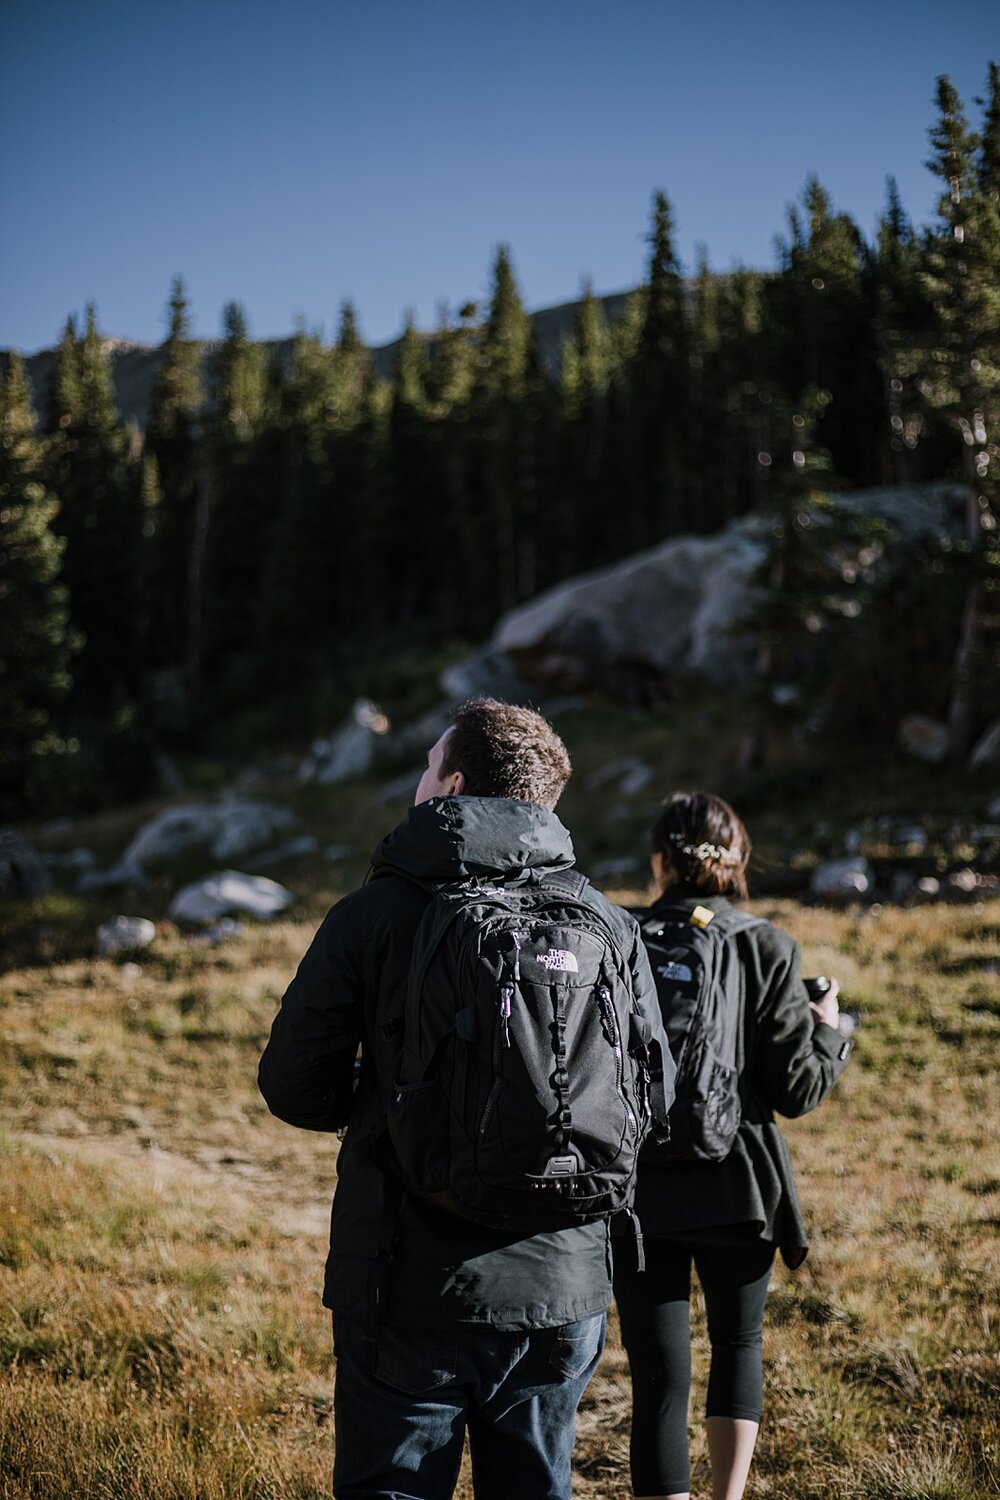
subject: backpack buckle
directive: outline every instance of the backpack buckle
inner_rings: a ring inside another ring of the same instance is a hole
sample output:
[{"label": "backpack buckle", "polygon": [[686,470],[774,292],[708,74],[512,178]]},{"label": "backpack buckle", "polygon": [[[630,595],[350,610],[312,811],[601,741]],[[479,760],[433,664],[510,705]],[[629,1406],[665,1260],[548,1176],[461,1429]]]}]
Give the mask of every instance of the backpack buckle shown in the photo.
[{"label": "backpack buckle", "polygon": [[575,1158],[571,1156],[559,1156],[548,1159],[543,1176],[564,1176],[575,1175],[577,1168]]}]

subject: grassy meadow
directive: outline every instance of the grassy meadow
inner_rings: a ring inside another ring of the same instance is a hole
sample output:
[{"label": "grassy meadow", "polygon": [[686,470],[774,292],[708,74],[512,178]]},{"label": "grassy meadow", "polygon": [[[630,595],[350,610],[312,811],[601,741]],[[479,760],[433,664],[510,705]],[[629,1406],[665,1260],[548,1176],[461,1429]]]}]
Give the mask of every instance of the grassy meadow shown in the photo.
[{"label": "grassy meadow", "polygon": [[[364,875],[366,853],[406,803],[377,803],[375,782],[325,791],[283,788],[312,832],[353,846],[357,857],[332,867],[311,856],[270,871],[299,896],[285,920],[248,928],[222,947],[198,946],[162,921],[154,945],[132,958],[94,958],[96,922],[118,910],[158,918],[176,881],[161,879],[139,897],[51,895],[0,910],[0,938],[7,956],[0,997],[0,1500],[316,1500],[330,1493],[333,1367],[327,1315],[318,1300],[338,1142],[289,1129],[269,1116],[255,1089],[256,1062],[283,989],[327,905]],[[803,1269],[777,1269],[765,1331],[766,1411],[749,1494],[791,1500],[972,1500],[1000,1493],[1000,1165],[997,1095],[1000,1024],[1000,894],[988,887],[966,900],[833,911],[775,893],[752,903],[801,941],[807,973],[835,972],[862,1021],[854,1063],[822,1109],[787,1127],[814,1247]],[[838,782],[780,762],[743,802],[771,889],[781,889],[780,870],[812,857],[811,828],[921,807],[934,828],[962,810],[927,771],[904,772],[850,800],[845,788],[860,784],[847,764]],[[581,863],[636,850],[649,811],[587,788],[585,775],[626,748],[646,755],[670,785],[726,785],[711,723],[690,725],[681,751],[650,718],[623,726],[622,714],[566,719],[579,777],[560,810],[579,835]],[[587,1500],[626,1496],[629,1394],[626,1364],[612,1324],[607,1355],[580,1408],[576,1493]],[[43,847],[87,844],[109,860],[152,807],[87,820]],[[706,1454],[698,1417],[708,1363],[702,1315],[695,1303],[694,1494],[707,1495]],[[988,800],[983,786],[966,789],[970,809]],[[637,875],[619,898],[641,899]]]}]

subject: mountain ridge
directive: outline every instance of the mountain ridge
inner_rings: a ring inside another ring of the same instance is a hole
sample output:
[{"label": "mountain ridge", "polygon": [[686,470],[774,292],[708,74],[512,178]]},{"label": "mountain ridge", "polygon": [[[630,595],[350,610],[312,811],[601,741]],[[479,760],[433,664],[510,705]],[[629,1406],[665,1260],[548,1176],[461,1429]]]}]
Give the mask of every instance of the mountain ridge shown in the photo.
[{"label": "mountain ridge", "polygon": [[[148,420],[154,382],[163,346],[135,343],[117,336],[104,340],[110,356],[111,373],[116,405],[123,422],[144,430]],[[529,313],[545,368],[553,375],[558,372],[561,349],[572,332],[573,318],[583,299],[579,298]],[[23,357],[37,412],[41,414],[45,409],[57,352],[54,346]],[[386,343],[371,347],[375,378],[389,380],[394,376],[402,335]],[[609,325],[621,319],[631,290],[597,296]],[[295,335],[284,338],[254,341],[290,363]],[[218,339],[195,339],[202,351],[202,371],[222,341]],[[13,350],[0,348],[0,373],[5,376]],[[434,330],[420,336],[433,343]]]}]

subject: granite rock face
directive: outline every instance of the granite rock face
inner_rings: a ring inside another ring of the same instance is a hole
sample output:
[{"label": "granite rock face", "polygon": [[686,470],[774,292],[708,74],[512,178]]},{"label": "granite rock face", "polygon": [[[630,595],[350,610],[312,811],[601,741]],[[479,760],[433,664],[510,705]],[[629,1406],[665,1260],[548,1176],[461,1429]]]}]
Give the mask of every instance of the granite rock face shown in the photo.
[{"label": "granite rock face", "polygon": [[[694,679],[723,687],[741,684],[754,670],[756,652],[751,633],[742,624],[753,604],[760,566],[768,555],[773,538],[767,518],[748,515],[712,536],[676,536],[629,558],[562,583],[509,612],[500,621],[486,649],[451,671],[449,687],[490,691],[492,682],[504,685],[513,701],[525,701],[528,690],[518,690],[519,678],[547,692],[573,692],[597,687],[625,700],[641,699],[659,686]],[[845,515],[864,515],[886,521],[890,538],[867,559],[841,560],[869,583],[889,579],[914,548],[929,537],[961,533],[961,491],[949,484],[880,487],[831,497]]]},{"label": "granite rock face", "polygon": [[607,569],[583,575],[551,590],[502,618],[492,641],[526,676],[568,689],[597,684],[627,698],[641,692],[644,680],[697,674],[719,684],[732,683],[752,667],[753,644],[733,637],[752,595],[752,580],[767,552],[757,524],[741,523],[713,537],[676,537]]}]

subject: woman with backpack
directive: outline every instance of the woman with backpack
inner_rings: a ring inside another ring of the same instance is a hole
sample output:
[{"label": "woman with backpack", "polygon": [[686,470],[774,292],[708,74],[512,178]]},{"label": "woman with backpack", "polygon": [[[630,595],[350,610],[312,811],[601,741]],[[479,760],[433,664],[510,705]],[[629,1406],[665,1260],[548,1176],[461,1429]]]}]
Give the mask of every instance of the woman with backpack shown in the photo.
[{"label": "woman with backpack", "polygon": [[836,980],[813,1003],[801,977],[798,945],[780,929],[740,911],[732,900],[747,897],[746,869],[752,847],[744,825],[724,800],[703,792],[675,794],[666,802],[651,830],[653,876],[660,894],[650,907],[633,911],[642,928],[678,1073],[670,1142],[642,1148],[635,1205],[645,1238],[645,1270],[624,1251],[615,1258],[615,1292],[632,1378],[631,1474],[633,1495],[649,1500],[688,1500],[690,1482],[687,1423],[691,1370],[689,1303],[692,1262],[703,1290],[712,1352],[705,1416],[714,1500],[737,1500],[744,1495],[762,1408],[762,1319],[775,1252],[792,1268],[803,1262],[808,1246],[787,1148],[773,1112],[796,1118],[823,1101],[847,1064],[850,1046],[839,1030]]}]

